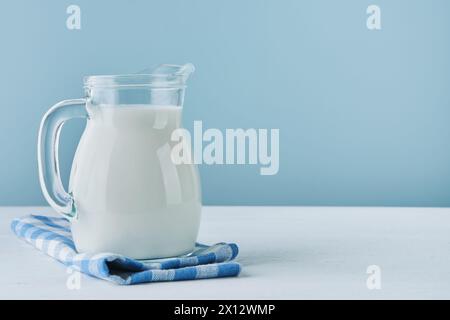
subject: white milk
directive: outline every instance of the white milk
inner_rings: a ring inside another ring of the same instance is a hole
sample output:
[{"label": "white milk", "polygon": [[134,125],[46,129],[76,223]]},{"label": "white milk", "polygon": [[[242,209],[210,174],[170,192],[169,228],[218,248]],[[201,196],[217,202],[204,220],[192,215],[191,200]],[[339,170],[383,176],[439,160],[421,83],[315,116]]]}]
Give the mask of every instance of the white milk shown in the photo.
[{"label": "white milk", "polygon": [[188,164],[174,165],[170,157],[171,147],[177,143],[170,140],[173,130],[180,127],[181,117],[181,108],[173,106],[135,105],[93,106],[87,105],[89,119],[76,153],[72,168],[69,190],[73,195],[79,219],[72,221],[72,229],[74,240],[79,251],[94,252],[112,252],[126,255],[139,259],[174,256],[192,251],[196,240],[200,221],[201,201],[199,179],[196,167]]}]

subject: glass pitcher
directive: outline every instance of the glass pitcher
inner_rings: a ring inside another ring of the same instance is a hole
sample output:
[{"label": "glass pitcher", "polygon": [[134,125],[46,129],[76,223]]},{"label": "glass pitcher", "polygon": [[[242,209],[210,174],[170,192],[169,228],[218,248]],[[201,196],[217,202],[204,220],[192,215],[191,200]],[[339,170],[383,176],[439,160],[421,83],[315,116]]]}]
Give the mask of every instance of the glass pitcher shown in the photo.
[{"label": "glass pitcher", "polygon": [[[181,114],[187,79],[194,69],[191,63],[183,66],[162,65],[148,74],[105,76],[89,76],[84,79],[85,98],[62,101],[52,107],[43,117],[39,131],[38,148],[39,178],[45,198],[54,209],[70,220],[73,239],[79,252],[111,252],[138,259],[170,257],[191,252],[195,244],[200,223],[201,199],[199,176],[194,164],[175,164],[171,157],[172,147],[177,143],[171,140],[172,132],[181,126]],[[76,151],[72,166],[68,191],[64,190],[60,177],[58,161],[58,145],[59,135],[64,122],[72,118],[87,118],[87,123]]]}]

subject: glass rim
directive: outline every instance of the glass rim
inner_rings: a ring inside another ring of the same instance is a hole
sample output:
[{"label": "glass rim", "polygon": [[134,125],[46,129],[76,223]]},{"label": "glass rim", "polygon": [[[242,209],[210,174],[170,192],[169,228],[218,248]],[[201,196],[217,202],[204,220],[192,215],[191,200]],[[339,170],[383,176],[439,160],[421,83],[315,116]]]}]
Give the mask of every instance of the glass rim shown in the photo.
[{"label": "glass rim", "polygon": [[185,82],[186,78],[184,75],[180,74],[120,74],[116,75],[94,75],[83,77],[84,88],[106,88],[129,87],[142,87],[165,88],[185,88],[186,86]]}]

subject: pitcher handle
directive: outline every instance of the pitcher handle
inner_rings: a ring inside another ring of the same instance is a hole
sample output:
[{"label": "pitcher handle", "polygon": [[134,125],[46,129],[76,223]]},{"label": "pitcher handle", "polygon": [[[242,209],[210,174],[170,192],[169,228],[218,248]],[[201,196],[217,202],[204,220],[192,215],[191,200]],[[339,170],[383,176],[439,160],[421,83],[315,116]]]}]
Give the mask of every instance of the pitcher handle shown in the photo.
[{"label": "pitcher handle", "polygon": [[58,149],[60,132],[63,125],[67,120],[75,118],[88,118],[88,114],[85,105],[87,99],[73,99],[62,101],[56,104],[46,112],[40,124],[38,139],[38,160],[40,185],[45,198],[51,207],[68,219],[71,220],[77,218],[77,213],[73,197],[70,193],[66,192],[61,181],[58,157]]}]

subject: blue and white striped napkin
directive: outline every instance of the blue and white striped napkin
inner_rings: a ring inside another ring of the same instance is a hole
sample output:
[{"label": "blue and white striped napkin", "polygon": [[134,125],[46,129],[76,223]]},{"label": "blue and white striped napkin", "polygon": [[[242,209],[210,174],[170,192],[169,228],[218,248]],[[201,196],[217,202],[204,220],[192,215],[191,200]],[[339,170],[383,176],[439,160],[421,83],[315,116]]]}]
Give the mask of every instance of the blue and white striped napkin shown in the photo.
[{"label": "blue and white striped napkin", "polygon": [[163,259],[139,261],[121,255],[110,253],[89,254],[85,253],[77,253],[71,235],[69,222],[65,218],[34,215],[29,215],[24,217],[14,219],[11,224],[11,228],[17,236],[65,265],[88,275],[123,285],[151,282],[201,279],[237,276],[240,272],[241,266],[232,260],[238,255],[238,248],[236,244],[219,243],[211,246],[197,244],[194,252],[187,256]]}]

